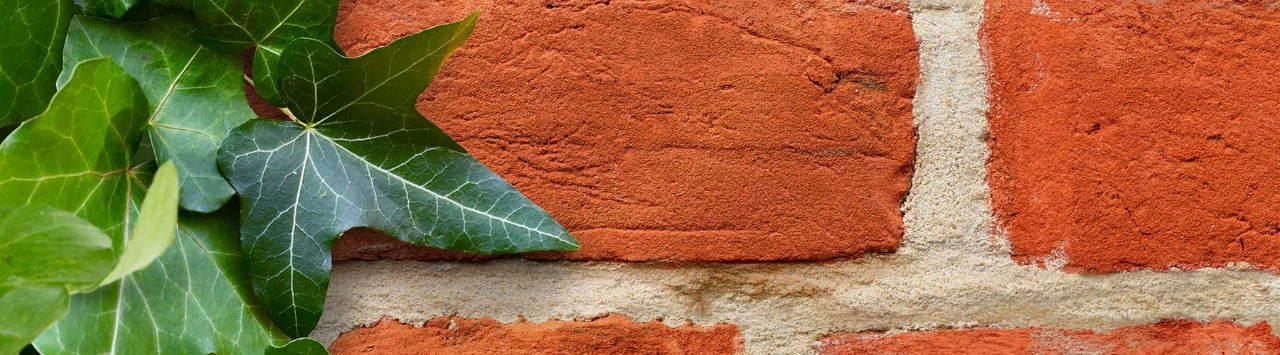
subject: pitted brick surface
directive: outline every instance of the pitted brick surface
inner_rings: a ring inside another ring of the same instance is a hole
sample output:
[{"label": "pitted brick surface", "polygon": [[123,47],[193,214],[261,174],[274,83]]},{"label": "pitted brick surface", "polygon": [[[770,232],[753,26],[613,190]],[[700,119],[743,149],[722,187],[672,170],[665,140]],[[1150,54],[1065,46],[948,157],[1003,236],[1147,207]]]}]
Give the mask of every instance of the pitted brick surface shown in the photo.
[{"label": "pitted brick surface", "polygon": [[1242,261],[1267,270],[1280,265],[1280,208],[1280,93],[1280,8],[1258,1],[1132,1],[988,0],[982,35],[990,68],[991,184],[995,213],[1010,239],[1015,259],[1024,263],[1065,265],[1065,270],[1080,272],[1113,272],[1122,270],[1219,267]]},{"label": "pitted brick surface", "polygon": [[[483,11],[473,38],[450,60],[417,106],[476,156],[563,222],[583,244],[580,252],[531,256],[554,259],[646,261],[657,260],[722,261],[817,260],[894,251],[904,234],[900,206],[910,182],[915,138],[912,126],[911,103],[918,74],[916,42],[904,1],[810,1],[788,2],[722,1],[474,1],[450,2],[353,1],[343,3],[336,40],[350,53],[361,53],[419,29],[458,19],[477,7]],[[340,259],[438,255],[429,251],[396,251],[407,247],[366,240],[340,242],[335,255]]]},{"label": "pitted brick surface", "polygon": [[1270,334],[1271,328],[1266,322],[1247,327],[1226,321],[1218,321],[1206,324],[1190,321],[1176,321],[1121,328],[1108,332],[1076,331],[1032,328],[1022,329],[998,329],[992,328],[914,332],[892,335],[865,334],[830,337],[821,341],[819,353],[828,355],[845,354],[938,354],[957,353],[980,354],[1172,354],[1270,354],[1280,351],[1280,339]]}]

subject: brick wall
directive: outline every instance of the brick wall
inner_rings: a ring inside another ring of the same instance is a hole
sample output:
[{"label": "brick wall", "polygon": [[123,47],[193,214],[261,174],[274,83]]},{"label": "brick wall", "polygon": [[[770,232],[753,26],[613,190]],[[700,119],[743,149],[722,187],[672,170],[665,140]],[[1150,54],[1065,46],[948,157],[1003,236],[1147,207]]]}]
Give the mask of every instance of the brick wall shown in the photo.
[{"label": "brick wall", "polygon": [[659,1],[353,0],[342,3],[336,38],[354,56],[404,35],[483,9],[477,29],[418,102],[418,109],[567,226],[583,246],[577,253],[477,256],[404,245],[365,229],[351,232],[338,241],[327,310],[315,334],[336,353],[834,353],[1277,353],[1280,343],[1270,325],[1280,319],[1280,147],[1280,12],[1273,4],[1240,0],[1152,1],[1048,0],[931,0]]}]

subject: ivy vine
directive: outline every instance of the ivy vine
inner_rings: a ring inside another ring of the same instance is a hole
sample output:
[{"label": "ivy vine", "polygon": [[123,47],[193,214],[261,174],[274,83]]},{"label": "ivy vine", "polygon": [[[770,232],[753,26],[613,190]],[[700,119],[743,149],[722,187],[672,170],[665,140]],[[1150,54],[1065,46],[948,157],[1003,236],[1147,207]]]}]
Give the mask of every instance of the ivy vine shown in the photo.
[{"label": "ivy vine", "polygon": [[[357,57],[344,56],[332,39],[338,0],[74,0],[43,1],[0,0],[0,37],[5,55],[0,57],[0,149],[0,354],[35,350],[47,354],[128,353],[325,354],[322,345],[306,337],[318,323],[329,281],[332,243],[344,232],[355,227],[370,227],[405,242],[467,252],[498,253],[577,249],[577,243],[553,218],[480,163],[413,107],[450,54],[473,32],[478,14],[414,34]],[[256,119],[243,89],[246,83],[290,120]],[[242,70],[241,53],[253,51],[252,77]]]}]

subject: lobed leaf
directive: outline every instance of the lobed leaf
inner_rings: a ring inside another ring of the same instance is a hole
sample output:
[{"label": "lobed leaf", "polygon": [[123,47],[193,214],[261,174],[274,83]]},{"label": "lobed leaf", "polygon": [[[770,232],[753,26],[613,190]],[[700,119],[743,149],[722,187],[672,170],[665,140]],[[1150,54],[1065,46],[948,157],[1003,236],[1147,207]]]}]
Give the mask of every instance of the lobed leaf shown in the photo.
[{"label": "lobed leaf", "polygon": [[[66,313],[68,292],[89,290],[97,286],[110,271],[127,238],[122,232],[128,229],[128,215],[125,209],[130,202],[129,153],[136,149],[140,130],[146,118],[146,100],[136,82],[109,60],[97,59],[85,62],[76,68],[74,77],[53,97],[49,106],[44,112],[19,126],[0,146],[0,199],[4,204],[45,205],[67,210],[87,219],[76,233],[71,233],[79,218],[64,217],[57,221],[44,220],[42,225],[23,225],[23,220],[12,221],[5,226],[5,234],[32,228],[61,226],[64,237],[90,234],[94,245],[105,249],[105,258],[86,255],[67,255],[90,265],[81,265],[74,259],[40,259],[42,253],[51,253],[61,247],[72,253],[77,246],[54,235],[32,234],[29,239],[20,239],[27,246],[5,260],[26,258],[21,267],[5,268],[6,284],[17,287],[4,292],[4,298],[14,301],[3,308],[7,312],[26,312],[23,308],[32,308],[28,321],[14,322],[25,326],[42,325],[37,329],[27,329],[37,333]],[[32,283],[43,271],[45,279],[62,279],[63,285]],[[58,243],[44,245],[42,250],[33,250],[33,243]],[[32,291],[49,297],[32,298]],[[51,218],[59,216],[49,211]],[[38,220],[33,215],[25,219]]]},{"label": "lobed leaf", "polygon": [[40,203],[74,213],[102,229],[112,238],[113,250],[119,251],[123,247],[128,208],[131,203],[130,165],[148,116],[147,101],[136,81],[107,58],[84,61],[74,68],[72,77],[53,97],[46,111],[17,127],[0,146],[0,201],[7,205]]},{"label": "lobed leaf", "polygon": [[235,209],[230,208],[213,214],[181,214],[174,243],[151,265],[93,293],[75,296],[69,315],[34,342],[43,354],[239,354],[260,352],[267,347],[286,343],[289,339],[273,326],[252,297],[243,268],[236,236]]},{"label": "lobed leaf", "polygon": [[22,0],[0,0],[0,45],[0,52],[5,53],[0,58],[0,126],[6,126],[35,116],[45,108],[55,91],[54,84],[61,66],[61,48],[67,33],[68,25],[77,8],[69,0],[32,1]]},{"label": "lobed leaf", "polygon": [[107,276],[98,284],[103,285],[112,283],[135,271],[147,266],[167,249],[173,241],[177,224],[178,208],[178,183],[176,169],[172,163],[166,163],[156,173],[148,190],[129,237],[119,257],[119,261]]},{"label": "lobed leaf", "polygon": [[[146,258],[156,255],[169,233],[158,229],[173,219],[176,171],[163,167],[155,177],[154,190],[142,203],[150,170],[145,166],[131,165],[149,115],[148,104],[142,89],[126,72],[107,58],[81,61],[44,113],[22,124],[0,147],[0,201],[22,204],[45,204],[70,211],[105,231],[113,255]],[[37,338],[34,343],[43,354],[162,353],[195,354],[234,354],[256,352],[289,341],[263,314],[252,294],[240,255],[235,208],[225,208],[217,214],[181,214],[172,244],[151,264],[93,292],[73,296],[69,303],[45,289],[42,295],[5,293],[0,311],[29,306],[34,313],[36,305],[8,301],[40,297],[71,309],[67,316]],[[138,262],[126,262],[126,271],[146,264]],[[103,276],[113,269],[100,267]]]},{"label": "lobed leaf", "polygon": [[218,53],[194,41],[189,35],[195,31],[192,18],[178,14],[163,17],[143,23],[125,23],[82,17],[73,20],[66,45],[66,69],[58,82],[65,82],[75,64],[86,59],[108,56],[138,80],[149,102],[152,113],[147,122],[147,132],[158,162],[173,162],[178,167],[181,189],[181,204],[184,209],[200,212],[212,212],[226,203],[235,192],[217,170],[216,151],[221,141],[230,130],[255,116],[244,97],[241,63],[236,56]]},{"label": "lobed leaf", "polygon": [[258,94],[265,102],[278,106],[284,106],[277,86],[276,70],[280,54],[290,43],[299,38],[313,38],[332,44],[338,6],[338,0],[291,0],[269,1],[237,0],[192,0],[197,17],[204,25],[196,37],[210,46],[226,52],[241,52],[249,48],[256,48],[253,65],[254,85]]},{"label": "lobed leaf", "polygon": [[413,108],[413,101],[428,85],[450,53],[462,44],[473,29],[477,12],[461,21],[428,29],[357,58],[346,58],[322,41],[299,39],[281,53],[281,87],[288,109],[298,115],[299,122],[254,120],[235,129],[224,141],[219,154],[219,165],[242,198],[242,237],[255,291],[267,306],[273,319],[288,335],[303,336],[313,329],[321,313],[329,280],[331,246],[341,233],[355,227],[371,227],[409,243],[472,252],[495,253],[576,249],[577,243],[553,218],[472,157]]}]

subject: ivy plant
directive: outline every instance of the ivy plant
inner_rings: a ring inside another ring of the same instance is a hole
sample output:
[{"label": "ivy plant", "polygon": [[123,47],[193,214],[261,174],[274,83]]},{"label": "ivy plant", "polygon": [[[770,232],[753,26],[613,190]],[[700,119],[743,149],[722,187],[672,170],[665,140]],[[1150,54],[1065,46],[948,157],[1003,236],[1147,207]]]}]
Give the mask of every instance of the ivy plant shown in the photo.
[{"label": "ivy plant", "polygon": [[[0,146],[0,201],[23,201],[22,205],[0,208],[0,287],[0,320],[0,351],[9,353],[18,351],[71,308],[77,310],[58,325],[75,325],[82,316],[102,317],[119,311],[102,302],[92,315],[77,308],[89,305],[70,301],[70,294],[102,289],[88,297],[119,295],[108,291],[136,281],[131,273],[144,267],[160,256],[174,239],[177,218],[178,182],[173,164],[165,164],[150,180],[148,167],[131,165],[133,146],[147,117],[145,100],[135,81],[107,59],[96,59],[78,66],[72,79],[53,97],[47,110],[18,127]],[[151,181],[150,193],[139,184],[144,178]]]},{"label": "ivy plant", "polygon": [[[480,254],[577,249],[577,243],[552,217],[479,162],[413,107],[448,57],[474,30],[478,14],[414,34],[355,58],[344,55],[332,40],[338,0],[58,0],[34,3],[20,0],[0,0],[7,21],[0,25],[7,54],[0,61],[0,231],[0,355],[33,348],[45,354],[117,353],[324,354],[323,346],[305,337],[317,326],[328,287],[332,244],[344,231],[357,227],[372,228],[409,243]],[[287,115],[289,120],[257,119],[247,103],[246,84]],[[244,72],[240,57],[252,51],[251,72]]]}]

